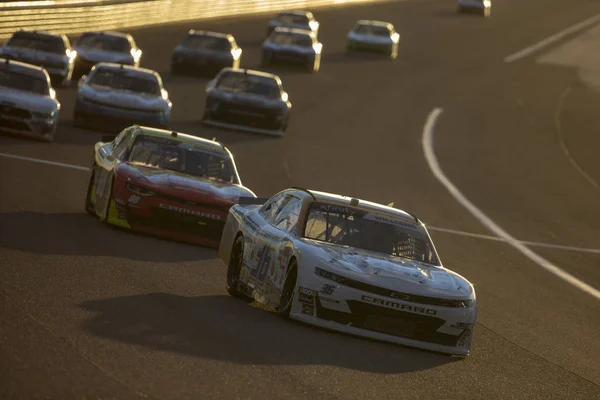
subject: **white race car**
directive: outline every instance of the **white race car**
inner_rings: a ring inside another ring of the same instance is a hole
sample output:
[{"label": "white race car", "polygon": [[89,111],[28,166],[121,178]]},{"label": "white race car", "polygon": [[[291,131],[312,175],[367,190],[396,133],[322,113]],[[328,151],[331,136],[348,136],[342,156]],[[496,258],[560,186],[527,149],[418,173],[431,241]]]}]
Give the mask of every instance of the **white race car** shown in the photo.
[{"label": "white race car", "polygon": [[469,354],[477,311],[474,287],[465,278],[443,267],[426,228],[414,215],[395,208],[353,198],[298,188],[289,188],[268,199],[241,198],[240,203],[230,208],[219,246],[219,256],[227,265],[227,290],[232,295],[261,303],[285,317],[338,331],[434,351],[465,356]]},{"label": "white race car", "polygon": [[473,12],[479,13],[488,18],[491,14],[491,7],[492,3],[491,0],[458,0],[457,9],[458,13]]}]

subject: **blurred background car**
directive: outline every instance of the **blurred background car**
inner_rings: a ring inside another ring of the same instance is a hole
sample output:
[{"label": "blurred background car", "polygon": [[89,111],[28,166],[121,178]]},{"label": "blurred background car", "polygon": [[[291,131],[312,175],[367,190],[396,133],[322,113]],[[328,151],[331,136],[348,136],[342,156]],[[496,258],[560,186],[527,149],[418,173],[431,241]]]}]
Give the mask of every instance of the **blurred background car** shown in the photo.
[{"label": "blurred background car", "polygon": [[284,62],[302,65],[310,71],[315,72],[319,70],[323,45],[317,40],[316,36],[312,31],[289,28],[277,27],[264,42],[262,48],[261,65],[266,66],[271,64]]},{"label": "blurred background car", "polygon": [[292,105],[288,98],[288,94],[284,91],[281,79],[276,75],[254,70],[225,68],[215,78],[208,83],[206,90],[206,97],[203,124],[225,128],[243,130],[250,132],[282,136],[288,126]]},{"label": "blurred background car", "polygon": [[318,35],[320,24],[311,12],[307,11],[285,11],[277,14],[273,19],[268,22],[267,35],[268,37],[276,27],[283,27],[300,29],[309,30]]},{"label": "blurred background car", "polygon": [[473,13],[477,13],[481,14],[486,17],[489,17],[491,14],[491,7],[492,3],[491,0],[458,0],[457,11],[459,14],[468,12]]},{"label": "blurred background car", "polygon": [[73,46],[78,55],[75,65],[73,75],[73,79],[78,79],[83,75],[88,73],[94,65],[101,62],[121,64],[129,65],[139,67],[143,52],[137,46],[133,37],[129,34],[118,32],[103,31],[101,32],[84,32],[78,39]]},{"label": "blurred background car", "polygon": [[57,34],[41,31],[18,30],[11,36],[0,50],[0,57],[15,60],[45,68],[49,75],[53,85],[65,86],[69,84],[72,76],[75,61],[77,57],[77,52],[72,49],[69,40],[65,34]]},{"label": "blurred background car", "polygon": [[204,31],[190,30],[186,38],[172,51],[171,72],[175,74],[189,74],[214,76],[222,69],[228,67],[235,68],[239,68],[242,54],[242,50],[236,43],[234,36],[229,34]]},{"label": "blurred background car", "polygon": [[397,58],[400,36],[391,23],[387,22],[372,20],[359,20],[347,35],[346,40],[347,41],[346,48],[349,53],[361,51],[387,53],[391,59]]},{"label": "blurred background car", "polygon": [[51,85],[49,75],[43,68],[15,61],[0,58],[0,131],[51,141],[53,140],[58,122],[61,105],[57,99],[55,91]]},{"label": "blurred background car", "polygon": [[167,128],[170,119],[172,104],[159,74],[155,71],[143,68],[107,63],[100,63],[93,67],[89,75],[85,75],[80,79],[73,117],[74,126],[96,129],[119,129],[132,124],[144,124],[152,127]]}]

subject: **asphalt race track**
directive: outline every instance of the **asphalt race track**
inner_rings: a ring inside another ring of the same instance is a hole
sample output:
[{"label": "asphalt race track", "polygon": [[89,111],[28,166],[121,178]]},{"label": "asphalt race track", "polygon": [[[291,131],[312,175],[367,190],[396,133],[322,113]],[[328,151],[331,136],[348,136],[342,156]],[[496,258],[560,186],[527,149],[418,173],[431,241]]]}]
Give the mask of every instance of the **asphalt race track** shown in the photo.
[{"label": "asphalt race track", "polygon": [[[293,184],[394,204],[417,214],[429,225],[444,264],[475,282],[479,302],[478,321],[471,356],[459,358],[365,340],[283,321],[275,315],[226,295],[225,270],[215,251],[134,234],[107,227],[85,214],[83,204],[88,175],[85,171],[0,156],[0,399],[401,399],[592,399],[600,394],[600,301],[540,267],[505,242],[436,229],[493,235],[440,185],[426,162],[421,141],[424,124],[435,107],[444,109],[435,126],[435,153],[446,176],[488,217],[519,240],[580,248],[572,250],[535,246],[530,248],[566,272],[600,290],[600,189],[581,175],[566,156],[560,143],[596,183],[600,181],[599,93],[583,84],[576,68],[538,64],[536,59],[571,37],[515,62],[505,63],[503,58],[600,12],[600,2],[587,0],[495,0],[491,19],[456,14],[454,0],[412,0],[314,11],[321,24],[324,53],[320,72],[313,75],[288,69],[278,70],[294,106],[288,134],[281,139],[201,127],[205,79],[168,76],[171,51],[191,27],[232,32],[243,49],[243,67],[256,67],[268,16],[167,26],[132,31],[144,54],[141,65],[160,71],[174,103],[173,129],[221,140],[234,151],[243,182],[264,197]],[[71,127],[75,88],[59,89],[63,118],[54,144],[4,136],[0,140],[1,153],[88,167],[99,133]],[[344,35],[358,18],[391,20],[402,36],[399,57],[394,62],[367,56],[347,57],[344,53]]]}]

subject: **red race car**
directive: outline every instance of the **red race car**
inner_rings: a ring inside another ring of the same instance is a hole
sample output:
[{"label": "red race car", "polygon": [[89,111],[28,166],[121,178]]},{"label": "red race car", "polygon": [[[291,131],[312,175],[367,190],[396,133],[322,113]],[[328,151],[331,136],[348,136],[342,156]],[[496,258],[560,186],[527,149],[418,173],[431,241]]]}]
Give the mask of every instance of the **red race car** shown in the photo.
[{"label": "red race car", "polygon": [[218,142],[176,132],[134,125],[124,130],[115,137],[103,137],[101,142],[96,143],[85,204],[86,211],[109,224],[153,235],[162,236],[210,247],[218,247],[229,209],[232,205],[237,204],[240,197],[256,197],[252,191],[242,185],[232,154],[225,146]]}]

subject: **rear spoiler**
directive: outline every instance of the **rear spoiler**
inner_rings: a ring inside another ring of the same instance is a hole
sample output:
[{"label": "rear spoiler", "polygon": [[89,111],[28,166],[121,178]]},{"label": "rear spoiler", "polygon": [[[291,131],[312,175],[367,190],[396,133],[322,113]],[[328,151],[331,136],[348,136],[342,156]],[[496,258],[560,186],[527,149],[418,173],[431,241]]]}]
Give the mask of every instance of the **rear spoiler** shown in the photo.
[{"label": "rear spoiler", "polygon": [[265,203],[270,198],[266,198],[246,197],[240,197],[239,200],[239,204],[242,205],[261,205]]}]

